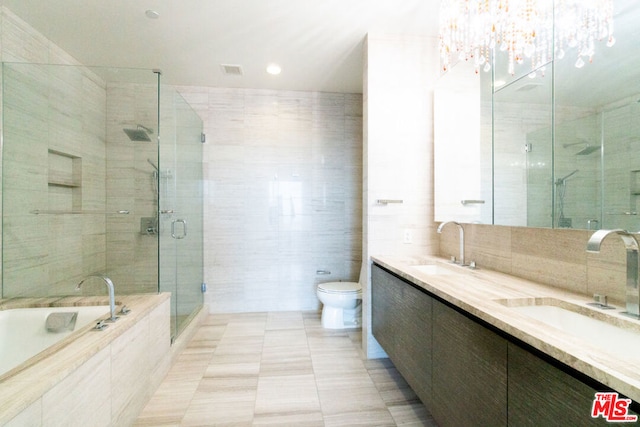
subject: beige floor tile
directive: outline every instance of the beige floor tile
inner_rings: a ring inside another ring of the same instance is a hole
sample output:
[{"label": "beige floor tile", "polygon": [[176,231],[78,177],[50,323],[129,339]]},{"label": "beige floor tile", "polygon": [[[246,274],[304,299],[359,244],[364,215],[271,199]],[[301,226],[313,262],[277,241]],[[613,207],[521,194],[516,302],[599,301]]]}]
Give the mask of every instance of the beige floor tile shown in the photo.
[{"label": "beige floor tile", "polygon": [[369,411],[386,410],[386,405],[375,388],[376,387],[354,387],[335,390],[318,390],[323,414],[328,415],[335,415],[356,412],[368,413]]},{"label": "beige floor tile", "polygon": [[303,316],[301,312],[269,312],[268,315],[266,329],[267,331],[274,330],[300,329],[304,329],[304,321]]},{"label": "beige floor tile", "polygon": [[368,371],[381,396],[387,405],[391,405],[404,402],[419,402],[418,398],[402,376],[392,364],[391,364],[389,368],[381,369],[369,369]]},{"label": "beige floor tile", "polygon": [[244,337],[263,336],[265,331],[265,322],[230,322],[227,326],[223,337]]},{"label": "beige floor tile", "polygon": [[437,425],[425,407],[420,402],[402,405],[392,406],[388,408],[397,426],[422,426],[437,427]]},{"label": "beige floor tile", "polygon": [[209,364],[204,373],[204,377],[208,378],[213,377],[233,378],[236,377],[257,377],[260,371],[260,362],[239,362],[237,363],[215,363]]},{"label": "beige floor tile", "polygon": [[175,423],[179,424],[184,416],[191,401],[198,387],[200,380],[193,381],[163,383],[159,388],[143,410],[138,419],[138,421],[147,425],[152,425],[155,423],[163,425]]},{"label": "beige floor tile", "polygon": [[256,414],[289,414],[301,412],[320,412],[320,405],[314,375],[292,375],[289,376],[260,377],[258,381],[258,390],[255,410]]},{"label": "beige floor tile", "polygon": [[182,422],[181,426],[201,426],[228,425],[234,423],[252,423],[256,396],[257,378],[203,378],[188,407]]},{"label": "beige floor tile", "polygon": [[214,397],[220,400],[227,401],[255,401],[258,380],[257,376],[243,378],[239,377],[204,378],[199,384],[194,395],[194,399],[201,398]]},{"label": "beige floor tile", "polygon": [[260,364],[260,376],[304,375],[313,375],[313,368],[310,356],[302,356],[296,357],[289,355],[272,358],[263,358]]},{"label": "beige floor tile", "polygon": [[228,336],[225,332],[225,335],[218,345],[214,354],[216,357],[220,355],[231,355],[254,354],[262,354],[264,336]]},{"label": "beige floor tile", "polygon": [[261,352],[241,353],[239,348],[236,352],[228,348],[224,349],[222,354],[217,353],[213,355],[210,361],[210,365],[218,364],[239,363],[259,363],[262,357]]},{"label": "beige floor tile", "polygon": [[264,337],[264,345],[265,349],[273,347],[282,347],[286,348],[302,346],[308,350],[308,342],[306,333],[304,329],[283,329],[281,330],[266,330]]},{"label": "beige floor tile", "polygon": [[198,341],[205,341],[220,340],[223,336],[226,329],[226,325],[207,325],[205,324],[200,327],[191,340],[191,342]]},{"label": "beige floor tile", "polygon": [[319,410],[314,412],[307,412],[288,414],[255,414],[253,421],[253,426],[276,426],[280,427],[284,426],[307,427],[324,427],[324,422],[322,413]]},{"label": "beige floor tile", "polygon": [[395,427],[396,425],[390,413],[385,409],[381,409],[362,412],[349,412],[332,415],[325,415],[324,419],[325,423],[325,427],[354,427],[358,426],[369,427]]},{"label": "beige floor tile", "polygon": [[319,377],[324,376],[333,376],[337,374],[350,374],[356,372],[367,372],[360,357],[358,357],[354,349],[353,351],[344,351],[321,354],[312,353],[311,357],[315,374]]},{"label": "beige floor tile", "polygon": [[253,402],[238,401],[228,402],[214,400],[214,399],[205,398],[196,401],[190,406],[180,425],[181,427],[202,426],[245,426],[249,427],[252,425],[254,405]]},{"label": "beige floor tile", "polygon": [[325,374],[321,375],[316,374],[316,381],[318,389],[324,391],[340,390],[358,388],[368,388],[377,391],[375,384],[366,370],[362,369],[358,369],[351,372],[326,372]]},{"label": "beige floor tile", "polygon": [[431,417],[389,359],[363,360],[360,348],[361,332],[352,330],[329,330],[321,328],[319,312],[276,312],[262,313],[209,315],[178,359],[136,422],[136,426],[291,426],[299,427],[342,426],[436,426]]},{"label": "beige floor tile", "polygon": [[312,335],[308,337],[309,348],[314,355],[321,355],[327,353],[334,353],[338,351],[342,351],[352,353],[353,355],[357,355],[357,350],[347,335],[343,334],[344,335]]},{"label": "beige floor tile", "polygon": [[226,326],[230,319],[237,315],[231,313],[227,314],[210,314],[203,320],[202,325],[207,325],[212,326],[216,325],[221,326]]}]

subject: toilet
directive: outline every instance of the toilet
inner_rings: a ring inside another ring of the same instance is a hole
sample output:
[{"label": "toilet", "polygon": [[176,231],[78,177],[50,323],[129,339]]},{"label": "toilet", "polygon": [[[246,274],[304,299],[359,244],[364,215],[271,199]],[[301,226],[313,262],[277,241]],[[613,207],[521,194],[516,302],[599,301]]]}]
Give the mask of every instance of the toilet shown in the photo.
[{"label": "toilet", "polygon": [[317,285],[317,296],[323,305],[321,321],[323,328],[332,329],[356,328],[361,326],[362,308],[362,288],[360,284],[356,282],[328,282]]}]

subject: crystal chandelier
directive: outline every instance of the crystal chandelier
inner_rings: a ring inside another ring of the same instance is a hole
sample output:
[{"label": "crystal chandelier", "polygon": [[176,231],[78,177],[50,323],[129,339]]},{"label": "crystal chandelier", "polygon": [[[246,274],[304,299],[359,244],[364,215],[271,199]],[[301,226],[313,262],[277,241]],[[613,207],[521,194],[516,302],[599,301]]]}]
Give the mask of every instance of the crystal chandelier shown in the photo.
[{"label": "crystal chandelier", "polygon": [[513,75],[515,64],[530,62],[532,71],[537,69],[554,58],[560,59],[565,56],[565,49],[575,48],[577,52],[576,67],[580,68],[585,65],[585,60],[591,62],[594,54],[596,41],[605,40],[608,47],[615,43],[613,35],[613,0],[537,0],[442,0],[440,11],[440,50],[443,68],[446,70],[455,59],[473,60],[477,72],[481,68],[485,71],[491,70],[491,53],[496,49],[506,54],[508,59],[508,72]]}]

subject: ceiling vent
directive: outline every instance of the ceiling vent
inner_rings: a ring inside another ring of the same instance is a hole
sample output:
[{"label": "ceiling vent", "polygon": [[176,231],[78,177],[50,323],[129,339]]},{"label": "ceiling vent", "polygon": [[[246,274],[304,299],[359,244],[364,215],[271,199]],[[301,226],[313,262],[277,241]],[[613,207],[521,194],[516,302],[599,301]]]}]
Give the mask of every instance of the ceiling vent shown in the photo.
[{"label": "ceiling vent", "polygon": [[241,66],[240,65],[230,64],[221,64],[221,66],[223,74],[233,76],[241,76],[243,75],[243,71]]}]

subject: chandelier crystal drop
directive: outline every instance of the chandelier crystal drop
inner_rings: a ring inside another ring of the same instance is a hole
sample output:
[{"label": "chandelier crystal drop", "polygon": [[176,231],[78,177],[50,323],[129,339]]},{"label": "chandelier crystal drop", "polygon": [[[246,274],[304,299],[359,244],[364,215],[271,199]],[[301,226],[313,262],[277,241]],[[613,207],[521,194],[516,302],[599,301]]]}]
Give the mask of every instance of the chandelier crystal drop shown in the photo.
[{"label": "chandelier crystal drop", "polygon": [[532,71],[555,58],[562,59],[571,50],[576,49],[576,67],[580,67],[594,58],[596,42],[606,40],[606,46],[612,46],[615,42],[613,35],[613,0],[537,0],[442,0],[440,12],[440,53],[444,70],[457,60],[473,61],[477,72],[481,69],[490,71],[492,54],[497,48],[500,52],[507,52],[508,72],[513,75],[515,71],[515,65],[530,62]]}]

